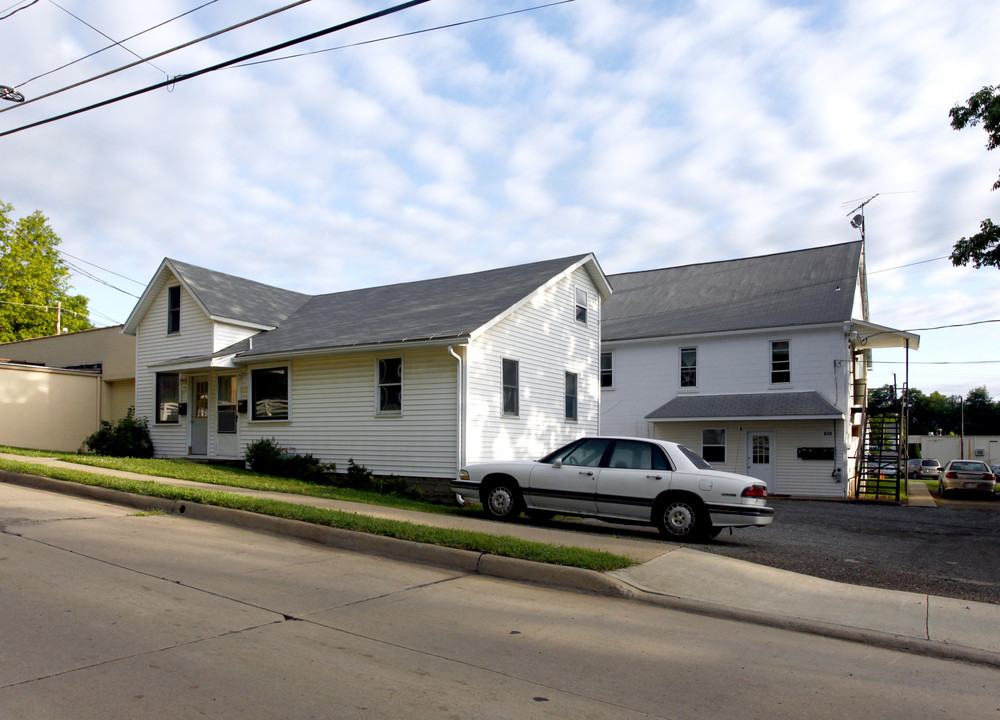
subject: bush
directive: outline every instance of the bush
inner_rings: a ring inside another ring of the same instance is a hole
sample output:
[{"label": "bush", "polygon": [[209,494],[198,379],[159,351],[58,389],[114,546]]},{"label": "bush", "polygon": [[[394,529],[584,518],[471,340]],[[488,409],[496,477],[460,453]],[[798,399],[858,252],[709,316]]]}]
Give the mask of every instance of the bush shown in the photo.
[{"label": "bush", "polygon": [[376,476],[364,465],[356,464],[352,457],[348,459],[347,486],[351,488],[386,495],[390,495],[407,499],[418,500],[423,499],[423,493],[418,489],[409,487],[405,480],[395,475]]},{"label": "bush", "polygon": [[100,429],[86,438],[83,444],[93,452],[102,455],[117,457],[152,458],[154,453],[154,449],[145,418],[135,418],[134,409],[130,407],[127,412],[126,416],[122,418],[114,425],[106,421],[102,421]]},{"label": "bush", "polygon": [[275,438],[262,438],[248,444],[243,456],[250,469],[262,474],[326,483],[331,473],[335,472],[335,464],[324,465],[311,454],[289,454],[280,446]]}]

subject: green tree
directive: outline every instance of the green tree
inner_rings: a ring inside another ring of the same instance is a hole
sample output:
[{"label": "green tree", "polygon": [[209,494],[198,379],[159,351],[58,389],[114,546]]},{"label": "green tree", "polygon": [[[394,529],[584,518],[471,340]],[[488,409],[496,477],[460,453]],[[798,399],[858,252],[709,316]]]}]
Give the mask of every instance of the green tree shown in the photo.
[{"label": "green tree", "polygon": [[[58,246],[62,242],[49,225],[47,218],[38,211],[15,221],[12,216],[13,206],[0,201],[0,343],[57,334],[57,315],[62,328],[72,332],[92,328],[88,318],[87,297],[69,294],[69,270],[58,254]],[[56,312],[61,302],[61,313]]]},{"label": "green tree", "polygon": [[[992,150],[1000,144],[1000,85],[984,87],[970,97],[966,105],[955,105],[950,111],[951,125],[956,131],[981,124],[987,135],[987,151]],[[964,237],[957,242],[950,257],[955,266],[964,266],[971,262],[976,269],[985,266],[1000,267],[1000,228],[989,219],[984,219],[980,225],[980,232],[968,238]],[[993,185],[993,190],[1000,189],[1000,178]]]}]

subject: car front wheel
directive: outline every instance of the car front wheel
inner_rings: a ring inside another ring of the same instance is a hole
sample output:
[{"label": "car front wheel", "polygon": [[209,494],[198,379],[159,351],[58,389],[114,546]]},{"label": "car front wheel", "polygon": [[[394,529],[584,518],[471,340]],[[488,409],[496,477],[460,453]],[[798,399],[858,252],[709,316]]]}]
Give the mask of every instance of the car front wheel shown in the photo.
[{"label": "car front wheel", "polygon": [[657,504],[654,519],[661,534],[672,540],[695,542],[701,542],[707,539],[713,529],[710,522],[708,515],[700,501],[686,497],[669,497]]},{"label": "car front wheel", "polygon": [[516,483],[510,479],[490,481],[481,494],[481,501],[486,515],[492,519],[508,521],[515,520],[520,514],[522,507],[521,495]]}]

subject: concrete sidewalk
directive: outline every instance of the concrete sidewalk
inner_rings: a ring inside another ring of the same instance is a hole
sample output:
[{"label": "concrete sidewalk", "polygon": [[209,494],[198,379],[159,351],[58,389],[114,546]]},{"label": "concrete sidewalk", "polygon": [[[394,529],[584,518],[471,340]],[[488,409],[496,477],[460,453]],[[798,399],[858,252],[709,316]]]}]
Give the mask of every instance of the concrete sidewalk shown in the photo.
[{"label": "concrete sidewalk", "polygon": [[[503,524],[480,519],[425,513],[281,493],[248,490],[116,471],[45,459],[0,454],[2,458],[200,489],[255,496],[438,527],[458,528],[560,545],[604,550],[631,558],[639,564],[623,570],[604,573],[539,564],[334,529],[225,509],[151,498],[32,476],[0,472],[3,481],[141,507],[152,507],[189,517],[230,523],[358,551],[447,566],[495,576],[645,601],[703,614],[768,625],[907,651],[1000,667],[1000,606],[838,583],[698,551],[692,546],[521,524]],[[911,483],[911,501],[935,504],[923,483]]]}]

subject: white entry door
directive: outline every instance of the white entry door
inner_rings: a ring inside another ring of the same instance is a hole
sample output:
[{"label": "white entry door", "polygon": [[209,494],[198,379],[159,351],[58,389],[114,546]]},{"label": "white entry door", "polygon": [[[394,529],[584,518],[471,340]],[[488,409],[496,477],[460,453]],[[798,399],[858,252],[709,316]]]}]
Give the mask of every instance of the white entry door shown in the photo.
[{"label": "white entry door", "polygon": [[208,447],[209,399],[209,377],[195,377],[192,382],[191,401],[191,454],[198,456],[207,455]]},{"label": "white entry door", "polygon": [[769,495],[775,492],[774,483],[775,432],[761,432],[749,431],[747,435],[747,475],[764,481],[767,485]]}]

